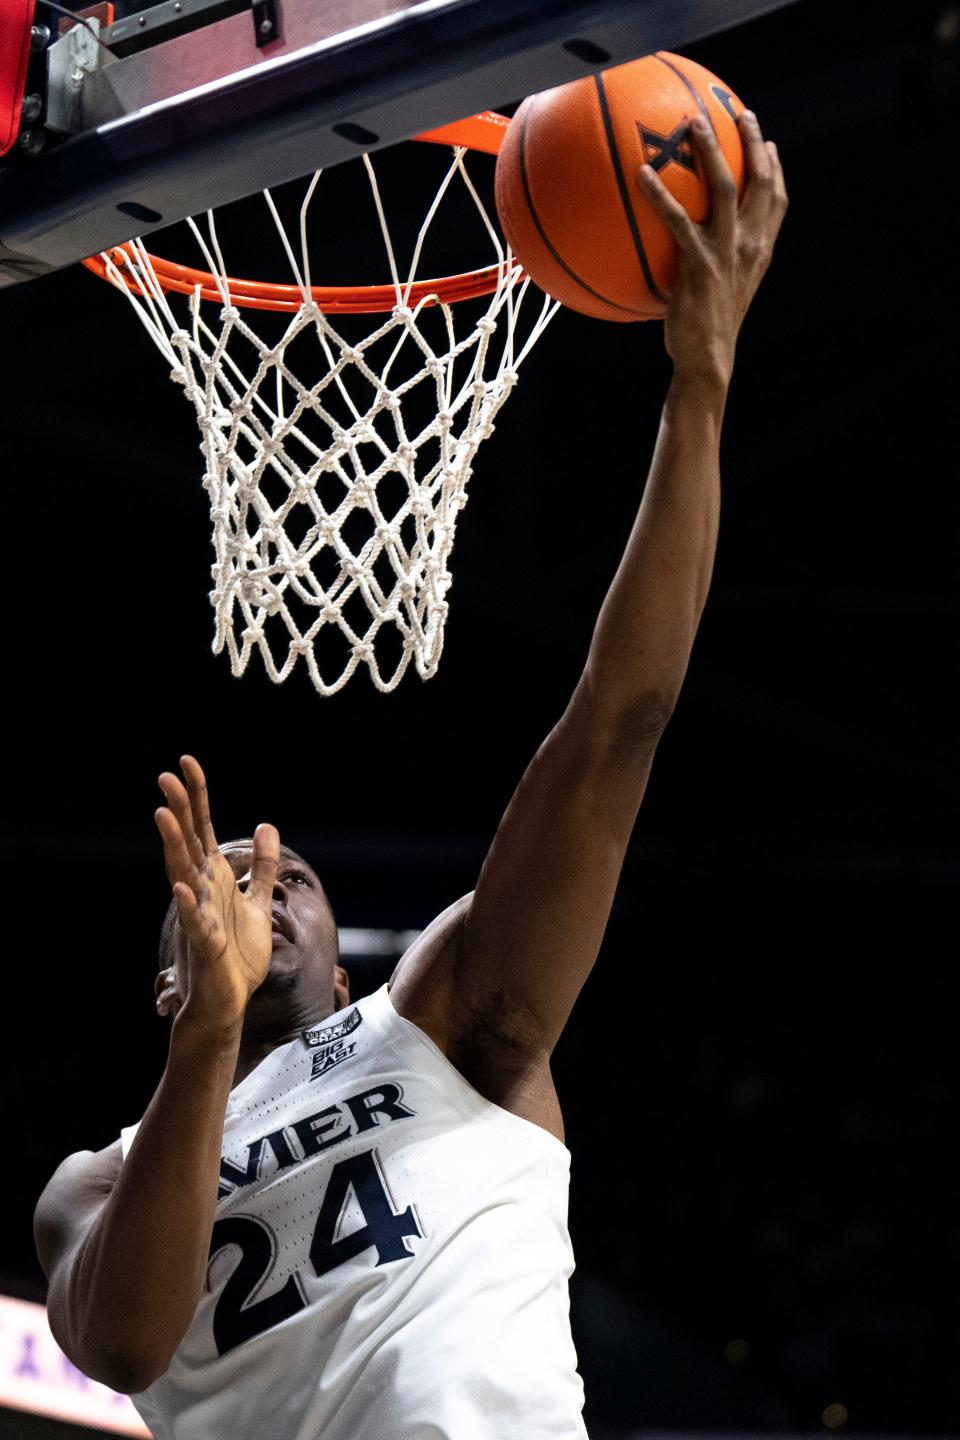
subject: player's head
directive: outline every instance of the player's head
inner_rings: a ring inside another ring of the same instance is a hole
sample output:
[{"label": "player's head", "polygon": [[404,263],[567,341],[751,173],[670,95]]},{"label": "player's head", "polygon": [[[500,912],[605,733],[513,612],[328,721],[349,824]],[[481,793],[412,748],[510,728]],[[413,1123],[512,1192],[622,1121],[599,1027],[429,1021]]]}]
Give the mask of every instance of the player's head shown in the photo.
[{"label": "player's head", "polygon": [[[296,852],[281,844],[279,865],[273,893],[273,949],[269,972],[251,998],[248,1009],[283,1011],[287,1005],[298,1015],[305,1010],[331,1013],[349,1002],[348,978],[339,963],[337,924],[329,901],[315,870]],[[185,944],[175,902],[171,902],[162,926],[159,949],[159,970],[156,982],[157,1006],[161,1014],[175,1015],[184,997]],[[239,887],[247,888],[253,851],[251,838],[227,842],[219,847],[232,865]]]}]

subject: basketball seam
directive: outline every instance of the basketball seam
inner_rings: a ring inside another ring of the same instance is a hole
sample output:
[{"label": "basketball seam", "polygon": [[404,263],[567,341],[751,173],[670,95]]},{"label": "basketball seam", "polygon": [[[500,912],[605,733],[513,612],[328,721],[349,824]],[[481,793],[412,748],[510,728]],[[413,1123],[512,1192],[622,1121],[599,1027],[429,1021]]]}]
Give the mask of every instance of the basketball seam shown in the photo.
[{"label": "basketball seam", "polygon": [[667,303],[667,298],[660,290],[655,283],[632,206],[620,157],[613,132],[611,119],[601,75],[597,74],[594,78],[610,156],[621,197],[625,214],[645,280],[653,296],[662,303]]},{"label": "basketball seam", "polygon": [[657,51],[655,58],[665,65],[675,75],[679,78],[694,99],[703,115],[707,120],[716,136],[716,128],[713,123],[713,119],[710,113],[709,108],[691,81],[661,53]]},{"label": "basketball seam", "polygon": [[535,107],[531,106],[524,118],[520,133],[520,176],[528,208],[539,235],[550,254],[568,276],[585,291],[598,300],[616,310],[644,319],[646,312],[614,302],[593,288],[569,266],[553,245],[541,221],[534,204],[528,177],[526,157],[526,142],[527,128]]}]

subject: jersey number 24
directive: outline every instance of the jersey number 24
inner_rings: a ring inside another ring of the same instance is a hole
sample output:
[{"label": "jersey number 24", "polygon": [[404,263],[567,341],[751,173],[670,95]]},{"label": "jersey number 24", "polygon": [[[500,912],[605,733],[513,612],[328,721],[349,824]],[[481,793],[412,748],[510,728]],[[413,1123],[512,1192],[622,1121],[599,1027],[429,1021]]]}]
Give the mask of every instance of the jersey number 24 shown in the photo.
[{"label": "jersey number 24", "polygon": [[[413,1257],[405,1238],[423,1236],[412,1206],[397,1214],[393,1209],[376,1150],[367,1151],[335,1164],[321,1204],[308,1257],[317,1275],[322,1275],[371,1247],[377,1250],[377,1265]],[[213,1322],[214,1339],[220,1356],[305,1308],[308,1304],[296,1275],[291,1275],[277,1292],[259,1301],[250,1298],[263,1288],[277,1255],[273,1231],[260,1219],[248,1216],[228,1216],[216,1222],[211,1233],[210,1260],[226,1246],[237,1245],[242,1255],[216,1304]],[[337,1239],[336,1230],[351,1188],[366,1224]]]}]

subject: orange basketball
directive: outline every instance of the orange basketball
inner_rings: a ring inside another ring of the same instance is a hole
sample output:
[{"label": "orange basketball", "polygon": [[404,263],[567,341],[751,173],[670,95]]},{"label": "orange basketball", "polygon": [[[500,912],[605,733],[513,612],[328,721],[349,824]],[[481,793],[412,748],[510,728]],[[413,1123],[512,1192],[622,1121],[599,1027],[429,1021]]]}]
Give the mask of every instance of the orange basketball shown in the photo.
[{"label": "orange basketball", "polygon": [[680,55],[661,52],[525,99],[511,122],[497,162],[496,203],[506,237],[525,270],[542,289],[574,310],[599,318],[624,322],[662,317],[678,272],[678,253],[672,235],[635,179],[640,166],[647,162],[696,222],[708,218],[711,194],[689,137],[689,122],[699,111],[708,117],[742,195],[745,167],[737,120],[744,107],[736,95],[709,71]]}]

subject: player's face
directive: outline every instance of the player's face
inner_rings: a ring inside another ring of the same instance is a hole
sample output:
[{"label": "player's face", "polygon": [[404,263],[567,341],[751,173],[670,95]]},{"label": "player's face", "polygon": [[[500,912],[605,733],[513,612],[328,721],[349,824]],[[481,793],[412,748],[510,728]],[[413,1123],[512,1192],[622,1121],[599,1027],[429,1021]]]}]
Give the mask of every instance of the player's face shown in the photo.
[{"label": "player's face", "polygon": [[[261,988],[266,994],[284,988],[283,979],[291,980],[305,970],[314,972],[318,980],[330,978],[337,959],[336,925],[321,883],[313,869],[293,851],[283,846],[272,898],[273,937],[270,971]],[[248,845],[223,846],[241,889],[245,890],[249,883],[252,851]]]},{"label": "player's face", "polygon": [[[283,1008],[284,998],[299,1012],[305,1010],[327,1015],[349,1003],[349,983],[345,972],[339,967],[336,923],[320,881],[310,866],[291,849],[283,846],[272,901],[273,930],[271,967],[249,1002],[255,1010]],[[173,963],[159,970],[156,984],[157,1008],[161,1015],[176,1016],[185,993],[182,967],[185,959],[185,940],[177,922],[174,928],[170,954]],[[252,851],[249,840],[221,846],[234,872],[239,886],[245,888],[249,882]]]},{"label": "player's face", "polygon": [[[308,1019],[321,1018],[347,1006],[350,1001],[348,976],[338,963],[337,925],[321,883],[313,869],[295,852],[283,846],[272,898],[272,957],[267,975],[251,996],[247,1016],[269,1026]],[[175,1018],[186,995],[185,975],[186,943],[172,906],[173,928],[168,948],[169,962],[159,970],[155,985],[158,1014]],[[242,840],[221,845],[241,889],[249,885],[253,842]]]}]

